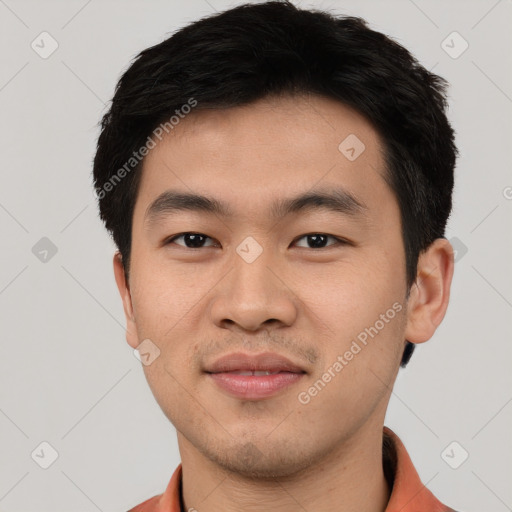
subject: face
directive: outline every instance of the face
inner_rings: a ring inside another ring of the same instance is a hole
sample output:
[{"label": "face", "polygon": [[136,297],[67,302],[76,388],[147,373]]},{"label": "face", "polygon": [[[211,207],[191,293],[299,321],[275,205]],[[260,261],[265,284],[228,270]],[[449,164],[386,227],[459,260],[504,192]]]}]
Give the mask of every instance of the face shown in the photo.
[{"label": "face", "polygon": [[[119,266],[116,273],[129,325],[128,343],[134,348],[147,339],[159,355],[143,369],[157,402],[178,431],[180,449],[238,473],[254,477],[289,476],[340,452],[348,441],[368,429],[381,428],[391,388],[401,361],[407,326],[405,263],[399,208],[393,192],[385,182],[382,146],[376,131],[362,116],[338,102],[318,97],[261,100],[248,106],[219,111],[196,111],[184,119],[146,156],[134,212],[129,286],[123,282]],[[208,197],[210,202],[177,197],[170,194],[188,194]]]}]

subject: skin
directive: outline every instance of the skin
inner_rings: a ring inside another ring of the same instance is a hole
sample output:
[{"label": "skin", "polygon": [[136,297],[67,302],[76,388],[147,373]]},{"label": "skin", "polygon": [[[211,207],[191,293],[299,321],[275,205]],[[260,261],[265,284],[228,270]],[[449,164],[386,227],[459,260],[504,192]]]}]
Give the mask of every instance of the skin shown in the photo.
[{"label": "skin", "polygon": [[[120,254],[114,256],[114,269],[127,320],[127,341],[133,349],[148,337],[160,350],[160,355],[143,370],[158,404],[176,428],[183,469],[183,495],[186,510],[193,507],[199,511],[297,511],[384,511],[390,494],[382,469],[382,427],[392,387],[398,372],[405,340],[420,344],[431,338],[446,312],[453,269],[453,252],[448,240],[438,239],[418,258],[418,277],[407,298],[404,251],[398,202],[386,182],[381,140],[369,121],[347,106],[326,98],[301,96],[260,100],[250,105],[221,111],[195,111],[179,123],[145,158],[141,183],[134,211],[130,276],[127,284]],[[264,400],[240,400],[219,389],[201,369],[218,357],[235,351],[253,354],[272,351],[290,358],[307,372],[299,382]],[[313,189],[343,187],[365,205],[364,213],[349,215],[322,209],[296,213],[277,220],[269,215],[269,206],[275,198],[287,198]],[[224,200],[236,214],[232,219],[202,212],[179,212],[159,217],[158,222],[147,223],[146,209],[162,192],[169,189],[199,193]],[[298,400],[298,394],[309,389],[350,346],[360,332],[373,325],[396,302],[403,308],[305,405]],[[358,158],[350,162],[337,147],[349,134],[355,134],[366,146]],[[248,264],[235,250],[248,235],[254,238],[264,250],[254,262]],[[209,236],[201,249],[188,249],[183,238],[166,245],[164,241],[185,231]],[[318,249],[304,235],[321,233],[348,241],[339,245],[330,238]]]}]

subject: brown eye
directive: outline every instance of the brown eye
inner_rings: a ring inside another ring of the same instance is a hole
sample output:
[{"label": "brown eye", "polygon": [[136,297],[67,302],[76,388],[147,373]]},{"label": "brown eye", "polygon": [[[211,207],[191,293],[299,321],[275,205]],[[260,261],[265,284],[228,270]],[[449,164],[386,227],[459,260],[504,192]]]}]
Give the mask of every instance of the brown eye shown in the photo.
[{"label": "brown eye", "polygon": [[205,247],[205,241],[208,240],[212,240],[211,238],[203,234],[199,233],[183,233],[170,238],[172,239],[167,240],[166,245],[177,242],[175,241],[183,239],[183,243],[176,243],[176,245],[182,246],[186,248],[193,248],[195,249]]},{"label": "brown eye", "polygon": [[[345,243],[340,239],[331,235],[317,233],[305,235],[298,239],[299,240],[305,239],[308,245],[304,246],[299,245],[299,246],[308,248],[319,249],[334,245]],[[328,238],[333,240],[335,242],[327,245]]]}]

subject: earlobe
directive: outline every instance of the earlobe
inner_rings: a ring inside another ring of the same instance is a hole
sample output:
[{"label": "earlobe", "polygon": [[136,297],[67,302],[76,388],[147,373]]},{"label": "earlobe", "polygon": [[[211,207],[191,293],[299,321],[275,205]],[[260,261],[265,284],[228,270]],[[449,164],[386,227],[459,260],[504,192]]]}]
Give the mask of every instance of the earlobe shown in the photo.
[{"label": "earlobe", "polygon": [[443,319],[447,310],[454,267],[454,254],[453,249],[449,241],[443,238],[438,238],[419,256],[417,271],[417,278],[411,289],[410,295],[407,306],[407,325],[404,338],[413,343],[421,343],[430,339]]},{"label": "earlobe", "polygon": [[126,328],[126,339],[129,345],[133,348],[137,348],[138,344],[137,329],[129,284],[126,279],[124,266],[120,252],[118,250],[114,255],[113,260],[114,274],[117,285],[122,301],[127,325]]}]

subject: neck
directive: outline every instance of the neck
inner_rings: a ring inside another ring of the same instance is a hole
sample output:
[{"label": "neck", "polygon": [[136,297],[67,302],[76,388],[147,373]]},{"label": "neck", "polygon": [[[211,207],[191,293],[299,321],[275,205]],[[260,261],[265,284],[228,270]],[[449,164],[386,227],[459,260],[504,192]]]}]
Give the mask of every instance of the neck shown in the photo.
[{"label": "neck", "polygon": [[306,470],[288,477],[270,480],[248,479],[232,473],[201,455],[183,436],[178,435],[183,469],[182,491],[185,510],[208,512],[222,510],[226,512],[239,511],[258,512],[272,510],[278,512],[295,512],[299,510],[331,511],[346,512],[356,510],[360,512],[384,512],[390,496],[390,490],[384,474],[382,456],[382,426],[377,426],[366,432],[360,431]]}]

